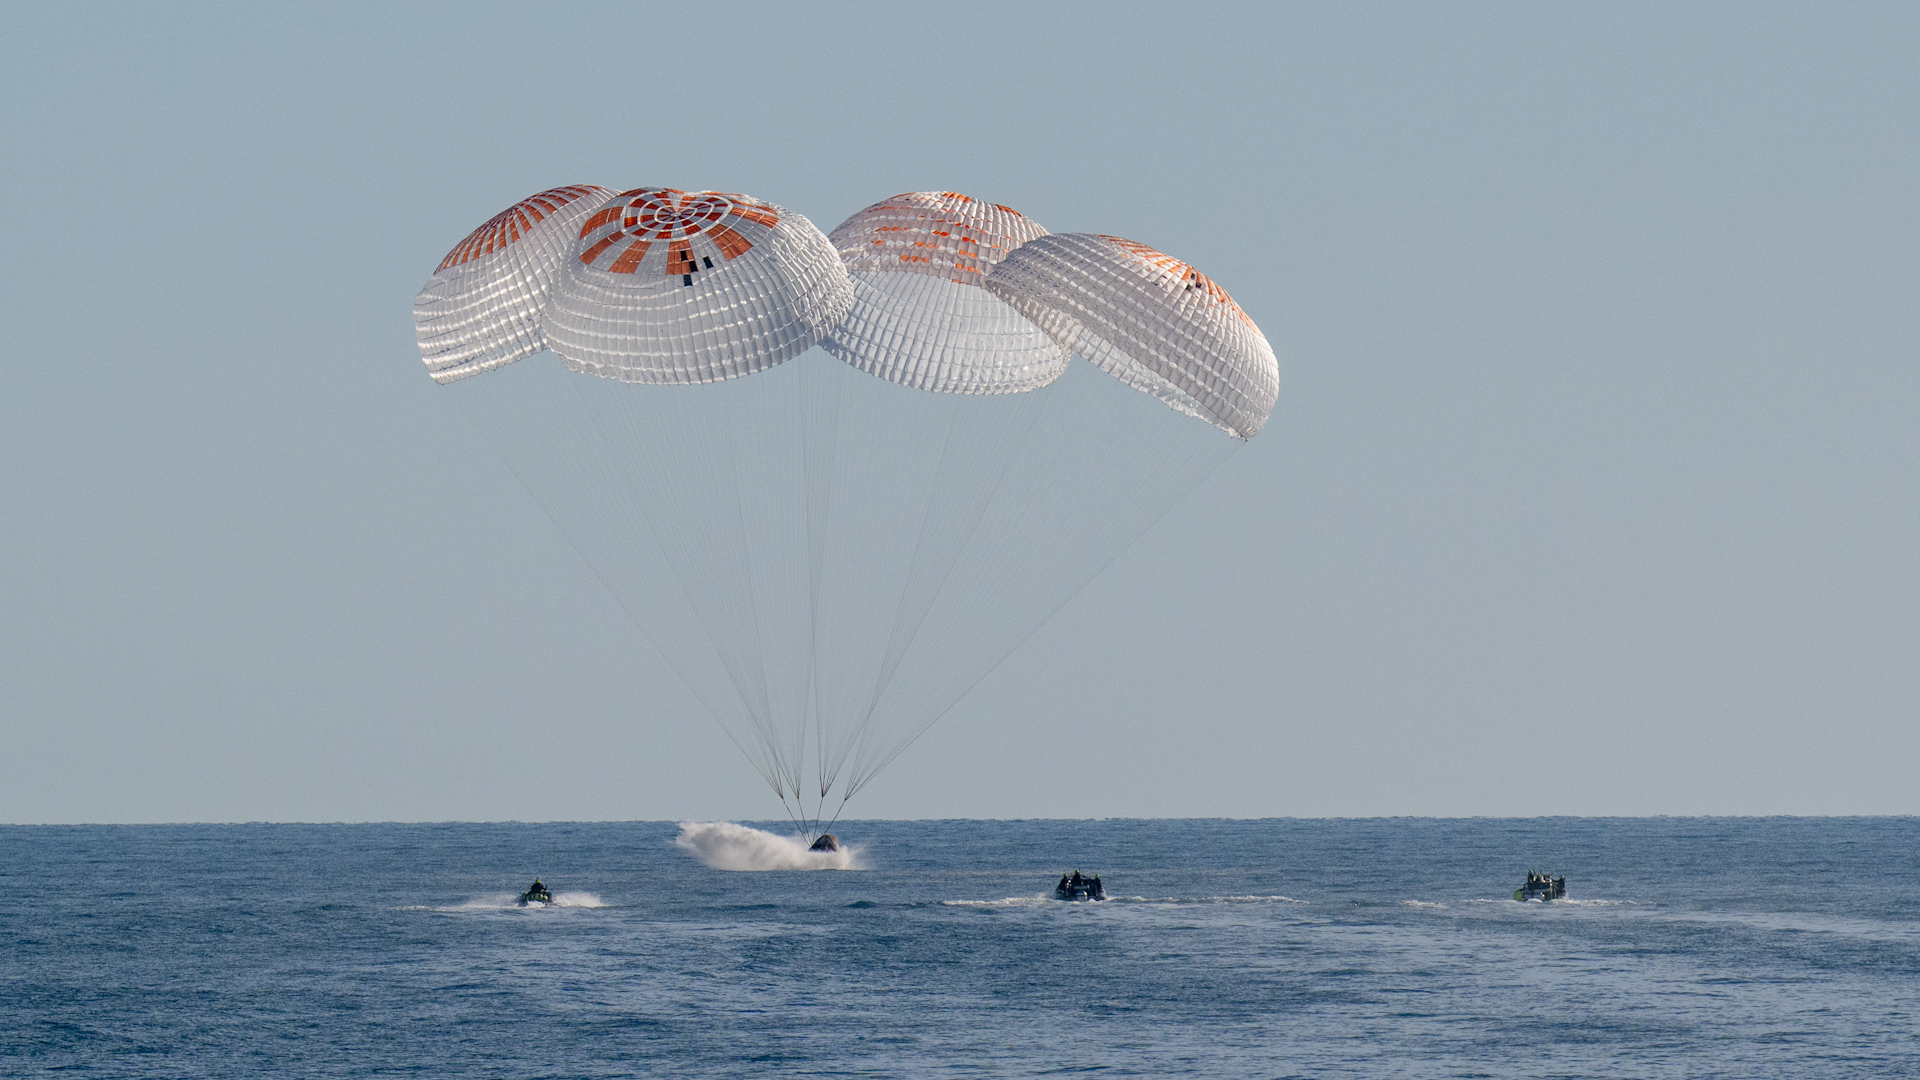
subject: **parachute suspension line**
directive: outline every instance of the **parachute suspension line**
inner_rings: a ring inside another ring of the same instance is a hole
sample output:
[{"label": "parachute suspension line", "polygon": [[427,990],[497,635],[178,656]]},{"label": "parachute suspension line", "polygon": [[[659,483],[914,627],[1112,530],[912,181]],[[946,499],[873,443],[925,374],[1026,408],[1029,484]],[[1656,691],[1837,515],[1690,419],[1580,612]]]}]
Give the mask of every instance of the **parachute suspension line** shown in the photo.
[{"label": "parachute suspension line", "polygon": [[[896,385],[843,364],[826,361],[847,389],[845,418],[853,439],[842,439],[821,612],[830,628],[823,636],[824,670],[820,715],[827,751],[822,760],[821,788],[830,793],[846,760],[864,735],[874,694],[902,649],[910,627],[939,586],[942,574],[965,543],[964,529],[946,527],[976,489],[978,468],[968,464],[954,482],[956,465],[973,462],[979,454],[957,452],[968,427],[960,421],[995,403],[1002,410],[1014,407],[1025,395],[990,397],[926,392]],[[851,496],[843,508],[838,492],[843,489]]]},{"label": "parachute suspension line", "polygon": [[[544,353],[503,370],[459,382],[451,388],[457,404],[522,487],[636,627],[690,689],[698,701],[777,794],[781,790],[777,770],[758,748],[743,740],[724,710],[686,666],[685,657],[670,648],[645,616],[646,609],[617,573],[617,561],[591,543],[591,537],[646,536],[651,525],[633,504],[626,484],[614,468],[615,453],[578,395],[592,380],[562,369],[556,357]],[[556,431],[602,436],[588,441],[552,437]]]},{"label": "parachute suspension line", "polygon": [[[822,771],[822,789],[830,789],[846,761],[869,727],[875,707],[898,662],[898,649],[902,627],[914,598],[914,582],[923,566],[935,515],[936,498],[930,495],[922,511],[913,554],[907,574],[907,586],[901,593],[881,667],[860,717],[854,724],[830,771]],[[938,479],[946,474],[952,457],[958,417],[957,410],[949,408],[946,429],[933,492],[941,491]],[[920,620],[915,620],[916,631]]]},{"label": "parachute suspension line", "polygon": [[[756,420],[730,440],[732,489],[735,515],[745,537],[748,611],[753,652],[761,661],[759,668],[763,695],[768,702],[770,734],[801,815],[806,815],[803,800],[805,686],[801,685],[799,701],[781,696],[769,667],[778,633],[770,637],[768,627],[782,625],[779,598],[769,586],[783,576],[778,557],[804,551],[793,538],[777,529],[783,515],[771,512],[777,505],[762,492],[759,499],[748,500],[743,487],[749,473],[769,460],[803,467],[802,446],[779,446],[780,417],[766,417],[765,400],[758,400],[760,416],[751,411],[739,414],[742,419]],[[779,388],[777,380],[762,380],[748,390],[763,399]],[[756,552],[754,538],[775,541],[772,552]],[[749,504],[760,506],[764,514],[749,525]],[[792,497],[802,489],[785,492],[776,485],[774,495]],[[748,452],[743,458],[738,449],[745,439]],[[782,739],[782,728],[791,732],[789,739]],[[791,408],[774,410],[791,415]],[[789,715],[797,704],[799,716]]]},{"label": "parachute suspension line", "polygon": [[[950,407],[942,409],[944,425],[940,465],[933,471],[934,478],[920,506],[919,517],[915,530],[916,542],[912,558],[907,567],[905,583],[895,613],[887,653],[891,656],[894,641],[899,635],[899,625],[912,595],[915,571],[919,569],[928,539],[929,524],[935,513],[935,504],[939,492],[938,479],[944,470],[952,446],[956,414],[949,402],[937,401]],[[873,700],[877,698],[887,673],[887,661],[883,656],[879,675],[868,695],[868,704],[845,734],[830,767],[823,757],[822,764],[821,786],[824,794],[831,789],[848,755],[857,743],[871,716]]]},{"label": "parachute suspension line", "polygon": [[808,413],[809,388],[804,367],[792,363],[743,381],[754,385],[738,392],[751,407],[734,412],[734,443],[742,448],[735,460],[733,492],[752,577],[748,596],[752,603],[755,643],[771,708],[770,751],[784,766],[799,813],[798,827],[809,829],[818,812],[807,810],[805,780],[817,633],[811,500],[812,436]]},{"label": "parachute suspension line", "polygon": [[[611,406],[590,411],[609,443],[618,450],[616,459],[628,479],[628,496],[640,510],[663,558],[662,564],[672,576],[713,649],[727,671],[749,727],[761,744],[753,754],[767,763],[762,773],[784,803],[787,791],[776,759],[765,752],[765,710],[754,701],[750,682],[742,677],[740,665],[728,655],[728,641],[709,605],[700,602],[698,590],[693,588],[697,572],[686,563],[687,544],[671,527],[676,503],[668,497],[670,480],[659,468],[660,456],[651,452],[631,410],[653,402],[638,400],[641,394],[671,394],[682,387],[630,387],[617,384],[597,386],[582,378],[578,392]],[[689,469],[711,465],[711,448],[701,447],[702,452],[690,455]],[[695,477],[699,485],[711,491],[715,479],[710,475]]]},{"label": "parachute suspension line", "polygon": [[[950,581],[1014,463],[1020,460],[1045,402],[1044,397],[1031,394],[956,401],[955,420],[948,433],[935,483],[936,492],[961,492],[951,509],[954,520],[938,521],[931,502],[916,547],[910,583],[922,577],[923,556],[932,570],[920,589],[903,592],[880,674],[854,737],[863,743],[884,695]],[[961,471],[959,461],[986,459],[985,477],[971,493],[953,473]],[[929,549],[944,540],[947,551],[931,554]]]},{"label": "parachute suspension line", "polygon": [[834,475],[838,454],[844,397],[833,369],[823,369],[817,364],[799,363],[799,377],[803,465],[808,553],[808,604],[807,715],[814,742],[815,764],[819,787],[817,811],[823,810],[830,783],[826,780],[826,734],[821,713],[819,651],[821,587],[825,561],[828,523],[831,513]]},{"label": "parachute suspension line", "polygon": [[[781,799],[781,804],[797,834],[805,837],[809,843],[816,838],[821,830],[817,828],[818,824],[818,815],[809,817],[796,794],[795,807],[789,807],[785,798]],[[795,812],[796,807],[799,812]]]},{"label": "parachute suspension line", "polygon": [[811,584],[812,536],[809,520],[807,389],[805,366],[795,366],[749,381],[757,384],[748,391],[755,408],[735,414],[744,423],[732,441],[745,451],[736,455],[735,488],[751,561],[756,644],[767,685],[778,755],[785,761],[796,802],[807,821],[804,785],[815,637],[813,589]]},{"label": "parachute suspension line", "polygon": [[[631,470],[641,470],[642,485],[631,492],[666,557],[663,562],[680,587],[736,691],[770,783],[785,806],[789,793],[798,798],[798,785],[777,750],[777,734],[760,652],[751,633],[751,566],[742,545],[734,440],[704,417],[729,387],[651,387],[614,384],[602,388],[619,408],[609,411],[625,433],[620,460]],[[657,443],[662,433],[678,445],[693,447],[692,454],[673,454]],[[658,413],[677,405],[672,417],[693,430],[662,426]],[[705,565],[688,561],[706,552]],[[675,523],[685,520],[691,527],[674,528]],[[675,467],[683,462],[689,471],[683,474]],[[689,503],[700,513],[686,515]],[[720,498],[723,492],[731,496],[731,505]],[[682,490],[672,488],[677,476]]]},{"label": "parachute suspension line", "polygon": [[830,830],[844,811],[849,796],[843,795],[841,800],[832,817],[820,831],[825,832]]},{"label": "parachute suspension line", "polygon": [[[747,655],[755,658],[754,671],[758,678],[760,700],[763,704],[762,720],[768,742],[775,747],[774,761],[784,766],[782,777],[803,814],[800,768],[796,755],[779,755],[780,739],[774,708],[775,695],[766,671],[767,640],[762,631],[759,594],[756,589],[755,561],[748,545],[747,514],[741,491],[742,467],[737,448],[740,437],[724,440],[726,488],[732,494],[731,521],[735,535],[742,538],[740,564],[744,585],[746,625],[743,636]],[[741,386],[743,396],[762,387],[759,383]],[[755,436],[766,430],[762,425],[743,425]]]},{"label": "parachute suspension line", "polygon": [[1233,453],[1241,442],[1172,411],[1084,363],[1073,364],[1057,383],[1034,393],[1048,400],[1023,461],[1030,463],[997,490],[990,518],[954,573],[959,581],[942,596],[940,642],[968,653],[948,669],[965,680],[915,679],[917,690],[884,703],[872,730],[895,732],[895,737],[863,739],[842,795],[849,798],[980,683]]},{"label": "parachute suspension line", "polygon": [[[1082,591],[1143,534],[1167,515],[1179,503],[1177,499],[1164,508],[1126,545],[1089,573],[1083,581],[1051,608],[1043,620],[1009,646],[950,702],[904,742],[893,748],[862,774],[856,775],[845,789],[842,799],[842,809],[847,800],[909,747],[999,667],[1003,662],[1049,623],[1053,616]],[[1208,476],[1218,467],[1218,463],[1207,472]],[[1240,441],[1235,439],[1235,446],[1229,450],[1236,449]]]},{"label": "parachute suspension line", "polygon": [[778,797],[795,828],[809,831],[842,815],[849,799],[968,694],[1231,453],[1239,443],[1084,363],[1071,364],[1056,384],[1025,394],[975,396],[927,392],[881,380],[819,352],[748,377],[704,386],[636,386],[570,371],[545,354],[457,384],[452,390],[523,486]]},{"label": "parachute suspension line", "polygon": [[[662,632],[649,635],[783,801],[797,786],[775,749],[774,730],[753,649],[733,628],[740,626],[738,585],[743,558],[738,548],[739,522],[727,522],[713,495],[727,490],[717,472],[733,473],[731,439],[705,421],[704,413],[715,404],[712,387],[647,387],[563,372],[601,437],[603,462],[611,463],[623,482],[620,503],[636,508],[639,527],[654,544],[641,552],[625,546],[611,554],[611,572],[625,575],[628,586],[655,601],[628,610],[643,627],[654,621]],[[703,638],[711,659],[694,667],[707,670],[716,659],[727,692],[672,659],[692,648],[689,634]],[[739,711],[717,707],[711,698],[718,691],[739,704]],[[696,584],[721,582],[720,592]],[[640,539],[636,533],[626,533],[628,546]],[[663,585],[671,585],[671,596],[660,594]]]}]

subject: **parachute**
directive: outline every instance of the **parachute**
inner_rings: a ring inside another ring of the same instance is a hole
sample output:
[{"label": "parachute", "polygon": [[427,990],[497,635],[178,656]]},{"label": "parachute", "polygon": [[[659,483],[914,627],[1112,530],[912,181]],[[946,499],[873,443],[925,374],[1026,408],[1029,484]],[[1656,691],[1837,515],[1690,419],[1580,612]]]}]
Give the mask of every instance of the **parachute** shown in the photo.
[{"label": "parachute", "polygon": [[909,192],[862,210],[826,236],[798,213],[739,194],[644,187],[620,193],[582,186],[555,189],[517,205],[461,243],[415,301],[421,355],[547,514],[809,834],[879,772],[1264,423],[1277,394],[1277,364],[1260,332],[1219,287],[1178,261],[1130,241],[1049,232],[1014,210],[951,192]]},{"label": "parachute", "polygon": [[447,255],[414,302],[419,346],[430,375],[438,382],[451,382],[525,358],[545,347],[546,337],[536,315],[581,221],[612,193],[601,187],[581,185],[551,189],[522,200],[480,226]]},{"label": "parachute", "polygon": [[834,230],[830,238],[852,276],[855,288],[853,308],[823,345],[829,353],[858,369],[915,389],[955,393],[1020,393],[1051,383],[1065,370],[1069,351],[983,285],[989,271],[1023,243],[1049,234],[1045,229],[1008,207],[980,203],[956,192],[906,193],[858,212]]},{"label": "parachute", "polygon": [[988,277],[984,286],[1045,329],[1059,343],[1115,377],[1243,440],[1257,433],[1275,405],[1278,389],[1278,364],[1264,336],[1224,290],[1189,265],[1141,244],[1110,235],[1056,235],[1022,247]]},{"label": "parachute", "polygon": [[587,218],[564,270],[545,299],[543,321],[554,349],[573,370],[636,383],[666,384],[707,383],[753,374],[790,359],[820,341],[851,302],[851,283],[832,246],[804,216],[741,195],[648,188],[622,193]]}]

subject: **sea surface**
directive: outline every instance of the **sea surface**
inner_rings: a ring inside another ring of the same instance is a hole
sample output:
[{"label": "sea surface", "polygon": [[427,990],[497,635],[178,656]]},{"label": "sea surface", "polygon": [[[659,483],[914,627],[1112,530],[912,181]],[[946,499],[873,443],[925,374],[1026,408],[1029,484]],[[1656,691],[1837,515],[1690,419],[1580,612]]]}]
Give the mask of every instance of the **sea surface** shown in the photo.
[{"label": "sea surface", "polygon": [[[1920,819],[1546,819],[1186,820],[840,822],[866,870],[737,872],[710,869],[674,845],[675,823],[0,827],[0,1077],[328,1077],[1193,1076],[1210,1077],[1920,1077]],[[1043,898],[1065,870],[1102,874],[1110,902],[1072,905]],[[1565,873],[1571,899],[1542,905],[1510,900],[1529,867]],[[560,906],[529,910],[509,902],[537,873],[559,894]]]}]

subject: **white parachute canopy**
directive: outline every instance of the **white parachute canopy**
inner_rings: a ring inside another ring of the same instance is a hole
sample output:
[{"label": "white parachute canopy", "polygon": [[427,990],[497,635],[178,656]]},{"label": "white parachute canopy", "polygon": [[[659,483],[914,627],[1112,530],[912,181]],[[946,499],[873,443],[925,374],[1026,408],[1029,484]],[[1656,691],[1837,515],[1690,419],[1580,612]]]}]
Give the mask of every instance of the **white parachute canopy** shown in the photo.
[{"label": "white parachute canopy", "polygon": [[[1123,353],[1133,366],[1066,364],[1061,327],[1095,319],[1014,278],[1008,293],[982,287],[1028,247],[1054,238],[1010,210],[949,193],[917,193],[876,204],[838,229],[839,252],[802,216],[742,195],[649,188],[601,198],[578,222],[532,323],[557,358],[536,355],[449,388],[540,505],[804,826],[810,828],[871,779],[1241,443],[1266,417],[1245,403],[1222,424],[1185,354]],[[1273,386],[1276,373],[1234,369],[1274,361],[1256,349],[1233,358],[1224,385]],[[431,365],[428,319],[421,317],[421,346]],[[1207,331],[1206,308],[1189,336]]]},{"label": "white parachute canopy", "polygon": [[836,227],[830,238],[854,280],[854,303],[845,318],[823,345],[828,352],[862,371],[917,389],[963,393],[1020,393],[1045,385],[1062,374],[1069,353],[1027,318],[983,287],[988,272],[1022,243],[1048,234],[1046,229],[1008,207],[984,203],[955,192],[909,192],[866,208]]},{"label": "white parachute canopy", "polygon": [[547,346],[545,335],[536,316],[582,220],[612,193],[594,185],[579,185],[550,189],[523,200],[481,225],[447,255],[414,302],[419,347],[431,376],[440,383],[451,382],[522,359]]},{"label": "white parachute canopy", "polygon": [[643,188],[621,193],[588,216],[553,287],[543,300],[541,318],[552,347],[573,370],[634,383],[669,384],[708,383],[764,371],[812,347],[837,323],[851,301],[851,283],[830,243],[807,219],[788,210],[738,194]]},{"label": "white parachute canopy", "polygon": [[984,286],[1042,327],[1062,345],[1117,378],[1243,440],[1259,432],[1278,398],[1278,368],[1272,349],[1253,322],[1220,286],[1187,264],[1143,244],[1104,234],[1052,235],[1023,246],[993,270]]}]

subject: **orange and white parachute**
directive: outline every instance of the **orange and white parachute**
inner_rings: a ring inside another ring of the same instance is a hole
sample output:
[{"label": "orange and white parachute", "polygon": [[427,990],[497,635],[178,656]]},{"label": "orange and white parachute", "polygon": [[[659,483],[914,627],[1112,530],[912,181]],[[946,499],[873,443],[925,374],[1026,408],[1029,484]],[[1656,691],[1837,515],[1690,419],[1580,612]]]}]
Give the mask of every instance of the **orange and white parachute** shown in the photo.
[{"label": "orange and white parachute", "polygon": [[416,299],[414,307],[419,348],[432,378],[444,384],[519,360],[548,346],[538,311],[581,224],[613,192],[590,184],[550,189],[520,201],[484,223],[448,253]]},{"label": "orange and white parachute", "polygon": [[985,203],[955,192],[909,192],[870,206],[847,219],[829,235],[854,282],[853,306],[822,346],[839,359],[870,374],[917,389],[962,393],[1019,393],[1050,383],[1062,373],[1069,357],[1058,343],[983,286],[989,271],[1023,243],[1048,234],[1046,229],[1008,207]]},{"label": "orange and white parachute", "polygon": [[1245,441],[1264,425],[1278,397],[1278,366],[1271,348],[1255,324],[1221,287],[1189,265],[1145,245],[1106,234],[1060,234],[1037,239],[1016,250],[988,276],[985,287],[1034,322],[1062,346],[1115,377]]},{"label": "orange and white parachute", "polygon": [[851,301],[851,283],[828,239],[802,215],[740,194],[641,187],[616,195],[586,218],[542,307],[542,322],[551,348],[575,370],[630,382],[665,384],[708,383],[750,374],[789,360],[816,344],[835,326]]}]

